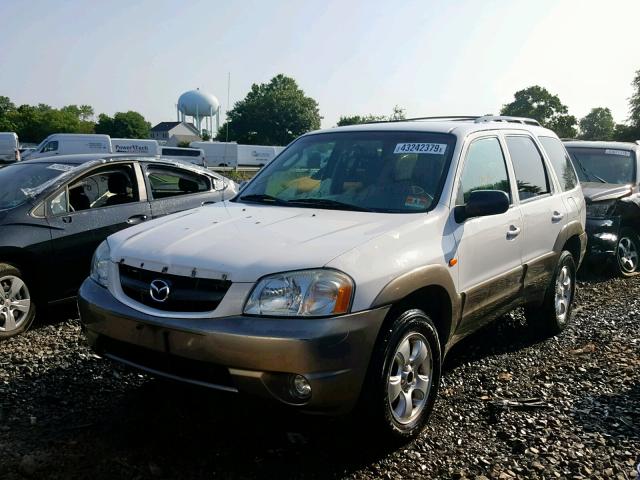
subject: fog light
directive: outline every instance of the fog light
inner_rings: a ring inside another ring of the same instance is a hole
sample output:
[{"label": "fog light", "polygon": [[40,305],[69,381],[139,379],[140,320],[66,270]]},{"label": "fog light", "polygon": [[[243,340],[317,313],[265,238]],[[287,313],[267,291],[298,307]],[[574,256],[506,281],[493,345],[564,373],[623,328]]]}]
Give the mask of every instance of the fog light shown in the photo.
[{"label": "fog light", "polygon": [[291,394],[296,397],[302,399],[306,399],[310,397],[311,393],[311,387],[308,381],[304,376],[300,375],[293,375],[291,383]]}]

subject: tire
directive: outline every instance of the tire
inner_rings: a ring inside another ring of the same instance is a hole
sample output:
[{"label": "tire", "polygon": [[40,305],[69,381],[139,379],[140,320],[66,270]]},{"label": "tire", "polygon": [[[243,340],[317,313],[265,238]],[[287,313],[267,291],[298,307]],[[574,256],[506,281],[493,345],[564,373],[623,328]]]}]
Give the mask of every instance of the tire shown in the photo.
[{"label": "tire", "polygon": [[36,306],[24,275],[18,268],[12,265],[4,263],[0,263],[0,340],[18,335],[22,333],[28,329],[34,321],[36,313]]},{"label": "tire", "polygon": [[636,232],[632,229],[624,226],[620,231],[615,253],[614,266],[614,272],[621,277],[627,277],[634,276],[639,271],[640,255],[640,240]]},{"label": "tire", "polygon": [[[392,442],[406,442],[417,436],[426,424],[436,399],[440,380],[441,368],[441,350],[437,330],[432,320],[422,310],[412,309],[399,314],[382,332],[374,350],[359,408],[368,415],[360,421],[366,421],[369,426]],[[405,408],[407,398],[411,399],[411,407]],[[419,352],[424,352],[417,359],[411,360]],[[408,352],[409,362],[404,361]]]},{"label": "tire", "polygon": [[576,271],[575,262],[570,252],[564,250],[560,256],[550,284],[547,288],[542,306],[525,306],[525,316],[530,327],[535,333],[540,333],[544,336],[553,336],[564,330],[569,322],[575,296],[576,282]]}]

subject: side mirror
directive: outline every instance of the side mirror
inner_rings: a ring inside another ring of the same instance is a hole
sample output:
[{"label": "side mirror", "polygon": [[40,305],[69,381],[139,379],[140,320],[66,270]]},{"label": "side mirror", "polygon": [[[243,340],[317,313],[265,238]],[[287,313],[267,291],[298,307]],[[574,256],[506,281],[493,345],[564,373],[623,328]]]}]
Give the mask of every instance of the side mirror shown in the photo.
[{"label": "side mirror", "polygon": [[506,212],[509,208],[509,197],[505,192],[497,190],[478,190],[471,192],[466,205],[456,206],[454,212],[456,222],[461,223],[470,218],[500,214]]}]

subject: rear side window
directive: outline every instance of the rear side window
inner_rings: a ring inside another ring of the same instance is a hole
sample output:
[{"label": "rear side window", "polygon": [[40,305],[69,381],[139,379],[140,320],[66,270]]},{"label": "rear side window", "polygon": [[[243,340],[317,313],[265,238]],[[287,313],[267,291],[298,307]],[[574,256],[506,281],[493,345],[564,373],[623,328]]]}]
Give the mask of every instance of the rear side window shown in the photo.
[{"label": "rear side window", "polygon": [[469,147],[461,178],[461,184],[458,190],[458,197],[456,203],[460,205],[466,204],[472,191],[480,190],[497,190],[504,191],[508,195],[511,202],[511,191],[504,156],[498,139],[494,137],[475,140]]},{"label": "rear side window", "polygon": [[564,191],[573,189],[578,184],[578,180],[570,158],[564,147],[559,139],[551,137],[538,137],[549,158],[558,178],[560,185]]},{"label": "rear side window", "polygon": [[514,169],[520,201],[534,198],[550,193],[550,186],[548,178],[541,154],[530,137],[524,136],[507,136],[506,139],[508,148]]},{"label": "rear side window", "polygon": [[208,177],[194,173],[189,171],[172,168],[156,166],[150,166],[147,171],[150,186],[153,199],[160,199],[170,197],[197,193],[211,190],[211,185]]},{"label": "rear side window", "polygon": [[43,147],[41,151],[42,152],[50,152],[57,151],[58,149],[58,141],[50,141],[48,142]]},{"label": "rear side window", "polygon": [[162,148],[162,156],[184,156],[197,157],[200,155],[200,151],[196,149],[186,149],[166,148]]}]

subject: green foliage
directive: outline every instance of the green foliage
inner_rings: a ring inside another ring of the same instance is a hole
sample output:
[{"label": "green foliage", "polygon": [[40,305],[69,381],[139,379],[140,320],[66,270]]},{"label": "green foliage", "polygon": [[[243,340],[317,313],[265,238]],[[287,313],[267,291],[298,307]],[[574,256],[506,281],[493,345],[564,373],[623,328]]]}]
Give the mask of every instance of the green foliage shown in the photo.
[{"label": "green foliage", "polygon": [[208,141],[212,138],[210,133],[206,130],[203,130],[201,134],[201,137],[203,141]]},{"label": "green foliage", "polygon": [[394,106],[392,114],[387,117],[383,115],[375,115],[371,114],[362,116],[361,115],[345,116],[341,116],[337,123],[337,127],[375,122],[386,121],[397,121],[406,119],[405,110],[397,105]]},{"label": "green foliage", "polygon": [[555,131],[561,138],[574,138],[577,134],[576,126],[577,122],[576,118],[572,115],[568,115],[568,109],[560,100],[558,96],[552,94],[546,89],[537,85],[516,92],[514,96],[514,101],[503,106],[500,113],[505,115],[532,118],[538,120],[542,125]]},{"label": "green foliage", "polygon": [[611,112],[609,108],[598,107],[593,109],[585,117],[581,119],[579,123],[580,129],[580,138],[586,140],[609,140],[613,139],[616,126]]},{"label": "green foliage", "polygon": [[15,120],[15,116],[16,108],[9,98],[5,96],[0,96],[0,131],[15,131],[16,127],[14,122]]},{"label": "green foliage", "polygon": [[184,148],[189,148],[190,141],[180,141],[177,145],[177,147]]},{"label": "green foliage", "polygon": [[151,126],[140,113],[133,111],[118,112],[112,117],[105,114],[100,114],[95,129],[96,133],[109,135],[115,138],[148,138]]},{"label": "green foliage", "polygon": [[634,88],[634,92],[629,99],[630,114],[629,121],[631,126],[635,127],[640,130],[640,70],[637,70],[631,86]]},{"label": "green foliage", "polygon": [[253,84],[250,91],[244,99],[237,102],[227,114],[227,123],[223,124],[218,132],[217,138],[221,140],[227,140],[227,126],[229,140],[247,144],[286,145],[297,137],[311,130],[319,129],[321,117],[319,113],[318,103],[312,98],[306,96],[304,91],[300,89],[294,79],[281,74],[274,77],[269,83],[259,84]]},{"label": "green foliage", "polygon": [[613,138],[615,141],[630,142],[635,142],[636,140],[640,140],[640,126],[636,126],[621,124],[617,124],[615,127]]}]

